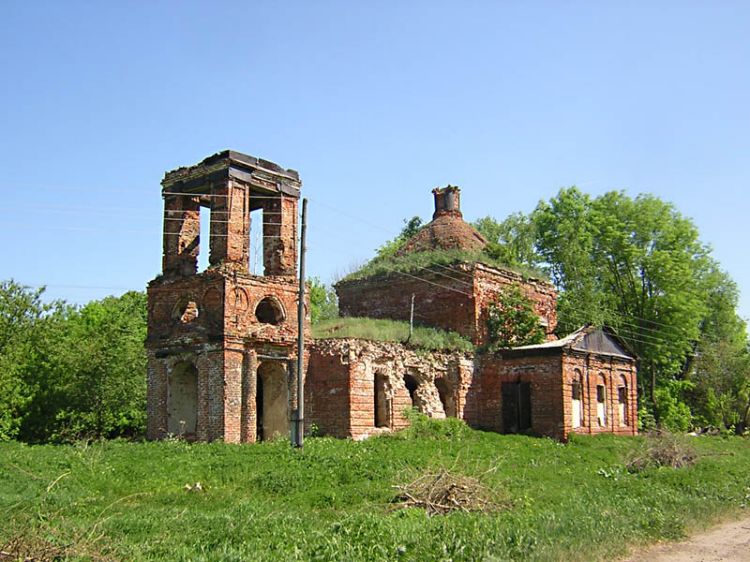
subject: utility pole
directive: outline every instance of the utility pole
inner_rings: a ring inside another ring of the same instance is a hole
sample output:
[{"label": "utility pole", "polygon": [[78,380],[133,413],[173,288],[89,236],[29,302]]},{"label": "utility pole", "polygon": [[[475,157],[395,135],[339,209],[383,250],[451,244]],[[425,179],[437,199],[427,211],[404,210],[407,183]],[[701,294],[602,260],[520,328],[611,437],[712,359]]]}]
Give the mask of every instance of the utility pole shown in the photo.
[{"label": "utility pole", "polygon": [[292,446],[302,449],[304,442],[304,357],[305,293],[305,264],[306,242],[307,204],[307,199],[303,197],[302,207],[300,250],[299,275],[298,317],[297,364],[296,368],[297,384],[297,406],[294,427],[292,433]]},{"label": "utility pole", "polygon": [[410,316],[409,335],[409,339],[410,341],[413,335],[414,323],[414,311],[415,295],[414,292],[411,296]]}]

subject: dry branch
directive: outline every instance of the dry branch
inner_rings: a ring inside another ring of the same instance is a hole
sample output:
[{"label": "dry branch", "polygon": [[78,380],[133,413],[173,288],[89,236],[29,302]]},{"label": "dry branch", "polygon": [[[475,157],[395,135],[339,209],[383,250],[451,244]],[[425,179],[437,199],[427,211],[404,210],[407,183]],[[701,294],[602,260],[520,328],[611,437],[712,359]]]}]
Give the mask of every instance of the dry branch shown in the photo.
[{"label": "dry branch", "polygon": [[471,512],[490,512],[504,509],[509,506],[509,502],[503,498],[499,498],[497,493],[485,486],[476,478],[454,473],[443,469],[436,472],[429,472],[406,484],[394,486],[398,493],[394,501],[398,503],[400,508],[413,507],[424,509],[428,515],[443,515],[454,511]]}]

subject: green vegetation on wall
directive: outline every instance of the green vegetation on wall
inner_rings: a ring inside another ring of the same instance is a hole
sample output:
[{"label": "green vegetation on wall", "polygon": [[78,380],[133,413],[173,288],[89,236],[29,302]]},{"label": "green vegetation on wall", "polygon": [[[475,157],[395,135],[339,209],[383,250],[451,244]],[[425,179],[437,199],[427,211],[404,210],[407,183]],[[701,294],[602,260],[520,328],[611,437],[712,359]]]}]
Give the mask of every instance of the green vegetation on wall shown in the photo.
[{"label": "green vegetation on wall", "polygon": [[470,341],[455,332],[420,326],[415,326],[411,337],[408,322],[383,319],[340,317],[322,321],[312,327],[313,338],[324,339],[332,338],[336,339],[351,338],[402,343],[413,348],[426,350],[445,351],[473,351],[473,346]]},{"label": "green vegetation on wall", "polygon": [[492,349],[500,349],[542,343],[545,339],[545,332],[541,326],[532,301],[523,294],[521,288],[515,284],[506,289],[489,307],[487,316],[488,334],[488,347]]}]

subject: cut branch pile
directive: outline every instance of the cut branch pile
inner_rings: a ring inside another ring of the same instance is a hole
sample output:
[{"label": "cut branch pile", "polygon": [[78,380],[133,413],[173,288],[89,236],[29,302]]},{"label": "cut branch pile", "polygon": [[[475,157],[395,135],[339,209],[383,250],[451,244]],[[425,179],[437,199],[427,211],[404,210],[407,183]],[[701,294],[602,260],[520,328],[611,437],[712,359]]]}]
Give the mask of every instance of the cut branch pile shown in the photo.
[{"label": "cut branch pile", "polygon": [[488,512],[497,511],[509,507],[509,501],[497,497],[498,495],[475,478],[459,474],[452,473],[446,470],[441,470],[436,472],[428,472],[408,484],[393,486],[399,492],[394,500],[401,508],[413,507],[424,509],[428,515],[444,515],[454,511],[471,512]]},{"label": "cut branch pile", "polygon": [[43,539],[36,537],[26,537],[16,536],[0,547],[0,561],[25,562],[51,562],[66,559],[70,553],[66,547],[59,547]]},{"label": "cut branch pile", "polygon": [[681,437],[667,433],[659,433],[648,436],[644,447],[632,453],[630,457],[626,462],[626,467],[629,472],[639,472],[648,468],[668,467],[673,468],[681,468],[693,465],[697,459],[697,454],[694,448]]}]

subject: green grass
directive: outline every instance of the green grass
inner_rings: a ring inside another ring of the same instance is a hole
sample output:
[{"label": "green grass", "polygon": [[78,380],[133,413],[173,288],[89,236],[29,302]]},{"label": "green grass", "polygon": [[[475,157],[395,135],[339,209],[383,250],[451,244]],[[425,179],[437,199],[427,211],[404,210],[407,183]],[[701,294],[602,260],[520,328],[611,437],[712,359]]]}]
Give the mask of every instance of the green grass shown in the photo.
[{"label": "green grass", "polygon": [[424,269],[435,268],[439,272],[450,274],[439,268],[439,266],[447,266],[459,263],[482,263],[486,265],[515,272],[525,278],[531,278],[547,280],[549,276],[544,272],[534,268],[519,266],[510,266],[491,257],[482,251],[452,250],[436,250],[410,253],[402,256],[391,256],[387,258],[376,258],[370,261],[357,271],[351,273],[341,280],[348,281],[373,277],[388,277],[402,273],[424,273]]},{"label": "green grass", "polygon": [[[624,459],[642,439],[607,436],[574,439],[567,446],[547,439],[492,434],[468,429],[455,419],[442,422],[419,420],[408,432],[356,442],[323,438],[308,439],[303,451],[291,450],[285,442],[240,446],[213,444],[103,442],[76,446],[30,446],[14,442],[0,444],[0,546],[15,536],[31,544],[70,544],[68,552],[128,560],[601,560],[624,555],[629,545],[682,537],[687,531],[737,513],[747,503],[750,492],[750,439],[694,437],[700,457],[695,465],[685,469],[651,468],[632,474],[624,469]],[[510,508],[493,514],[459,513],[428,518],[421,510],[395,508],[393,486],[427,470],[445,467],[475,476],[509,502]],[[200,482],[205,490],[199,493],[184,491],[183,486]]]},{"label": "green grass", "polygon": [[380,341],[400,342],[417,349],[453,351],[473,351],[474,347],[469,340],[454,332],[432,328],[416,326],[412,337],[409,339],[409,322],[380,319],[345,317],[341,317],[318,322],[312,326],[312,334],[315,339],[344,338],[353,338]]}]

